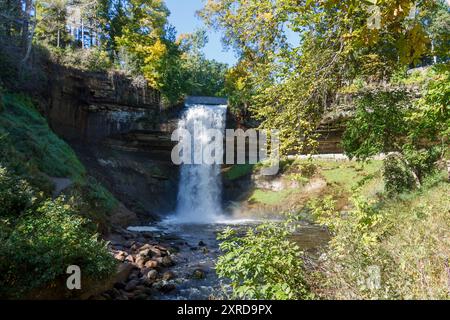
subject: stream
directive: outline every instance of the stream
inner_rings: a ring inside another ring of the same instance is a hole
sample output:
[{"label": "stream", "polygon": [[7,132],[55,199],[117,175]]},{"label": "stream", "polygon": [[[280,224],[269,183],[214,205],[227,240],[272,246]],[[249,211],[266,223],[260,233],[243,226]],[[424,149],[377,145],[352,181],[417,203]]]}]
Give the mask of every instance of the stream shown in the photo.
[{"label": "stream", "polygon": [[[169,269],[177,276],[168,282],[174,289],[168,292],[155,291],[151,299],[166,300],[195,300],[226,299],[230,291],[227,281],[218,277],[215,271],[215,262],[220,254],[219,245],[216,235],[228,226],[243,231],[248,227],[258,225],[261,221],[251,220],[229,220],[216,223],[198,224],[173,223],[169,220],[147,227],[133,227],[128,230],[135,232],[150,232],[165,245],[177,251],[172,255],[175,265]],[[293,240],[299,245],[302,250],[313,252],[321,245],[325,244],[329,238],[328,233],[322,228],[305,224],[300,226],[297,233],[293,236]]]}]

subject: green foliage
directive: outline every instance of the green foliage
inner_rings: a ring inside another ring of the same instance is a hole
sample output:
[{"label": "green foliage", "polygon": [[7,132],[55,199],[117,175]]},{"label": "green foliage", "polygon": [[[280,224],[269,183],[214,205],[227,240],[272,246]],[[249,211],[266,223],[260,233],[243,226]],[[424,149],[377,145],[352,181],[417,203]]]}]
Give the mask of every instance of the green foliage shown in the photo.
[{"label": "green foliage", "polygon": [[74,199],[79,201],[74,201],[73,205],[78,208],[80,212],[84,212],[84,216],[89,218],[99,225],[99,229],[105,229],[107,226],[107,218],[118,205],[117,199],[97,181],[93,177],[89,177],[85,180],[79,181],[78,180],[68,193]]},{"label": "green foliage", "polygon": [[0,219],[10,217],[15,217],[19,215],[23,211],[31,206],[33,201],[33,191],[29,185],[26,181],[15,176],[8,174],[6,168],[0,167],[0,202],[2,205],[0,209]]},{"label": "green foliage", "polygon": [[69,36],[66,29],[67,10],[68,0],[36,0],[36,15],[37,23],[35,32],[37,40],[44,43],[58,48],[63,47],[69,40]]},{"label": "green foliage", "polygon": [[400,156],[396,155],[389,155],[384,162],[383,174],[386,185],[386,191],[389,193],[400,193],[409,190],[413,189],[415,185],[415,181],[413,176],[410,170]]},{"label": "green foliage", "polygon": [[380,153],[396,152],[386,160],[384,171],[386,187],[389,192],[399,192],[416,187],[420,187],[425,177],[435,171],[437,162],[442,156],[448,146],[449,123],[450,119],[447,106],[450,92],[448,66],[444,65],[435,67],[429,82],[422,85],[426,88],[421,98],[416,99],[407,94],[405,87],[393,90],[377,90],[363,94],[358,100],[356,114],[348,123],[343,139],[343,146],[348,156],[363,160]]},{"label": "green foliage", "polygon": [[1,289],[1,296],[20,297],[33,289],[48,285],[59,278],[65,275],[67,265],[79,265],[83,272],[83,276],[101,279],[109,276],[114,269],[115,261],[108,251],[105,242],[98,240],[98,236],[90,229],[88,221],[83,218],[61,199],[56,200],[43,202],[35,211],[29,211],[16,222],[13,230],[7,236],[2,235],[0,250],[0,280],[3,285]]},{"label": "green foliage", "polygon": [[378,91],[365,93],[360,97],[356,103],[356,113],[347,124],[342,144],[346,153],[349,157],[364,160],[379,153],[399,150],[399,145],[401,145],[401,139],[407,135],[408,131],[407,115],[409,102],[407,94],[402,88],[395,88],[394,90]]},{"label": "green foliage", "polygon": [[450,11],[448,6],[448,2],[441,0],[437,0],[435,6],[422,18],[425,26],[425,29],[431,41],[431,54],[438,60],[445,61],[445,59],[448,59],[450,50]]},{"label": "green foliage", "polygon": [[[382,20],[378,29],[370,29],[367,22],[372,14],[365,3],[352,0],[340,1],[307,1],[300,6],[296,0],[273,1],[267,0],[225,0],[215,1],[209,0],[200,14],[208,25],[224,32],[224,44],[235,49],[240,58],[238,65],[231,70],[227,78],[227,88],[235,114],[242,113],[245,118],[249,108],[262,127],[268,129],[280,129],[281,151],[287,154],[293,151],[309,152],[317,147],[315,131],[325,108],[333,105],[337,93],[358,78],[368,82],[378,82],[389,79],[392,73],[399,68],[419,60],[430,52],[430,46],[421,17],[433,9],[435,2],[430,0],[418,3],[419,16],[415,19],[408,18],[413,2],[406,0],[398,1],[390,0],[376,1]],[[296,34],[300,40],[298,45],[287,42],[287,32]]]},{"label": "green foliage", "polygon": [[112,70],[113,64],[107,52],[99,48],[79,49],[75,49],[70,47],[63,50],[59,53],[54,55],[58,63],[70,67],[87,71],[94,72],[98,72]]},{"label": "green foliage", "polygon": [[232,166],[225,172],[224,177],[229,180],[236,180],[245,176],[247,176],[252,173],[254,169],[254,165],[250,164],[237,164]]},{"label": "green foliage", "polygon": [[440,180],[433,185],[427,185],[422,191],[404,196],[401,202],[398,198],[383,202],[366,201],[356,194],[353,198],[353,208],[348,212],[340,212],[336,210],[334,201],[328,198],[311,205],[313,213],[319,223],[328,227],[334,235],[318,266],[320,277],[315,283],[321,283],[316,289],[321,297],[327,299],[449,299],[448,278],[446,263],[450,256],[449,238],[445,235],[450,226],[448,193],[449,184]]},{"label": "green foliage", "polygon": [[256,189],[252,194],[249,200],[248,201],[261,203],[269,205],[274,205],[281,204],[283,200],[285,200],[290,194],[294,192],[294,190],[289,189],[281,191],[271,191]]},{"label": "green foliage", "polygon": [[412,129],[410,133],[411,138],[416,140],[422,138],[426,138],[434,141],[439,140],[443,144],[448,143],[448,138],[450,135],[450,112],[448,106],[450,99],[450,77],[449,64],[435,65],[432,69],[431,74],[424,88],[422,96],[417,102],[416,107],[409,120],[412,124]]},{"label": "green foliage", "polygon": [[311,298],[303,279],[303,264],[301,258],[302,254],[298,246],[288,239],[292,231],[291,224],[294,222],[290,219],[284,223],[266,223],[254,228],[248,228],[245,235],[239,235],[236,230],[228,228],[217,238],[222,241],[219,248],[223,251],[216,264],[216,271],[220,276],[231,280],[232,298],[259,299],[273,299],[282,300]]},{"label": "green foliage", "polygon": [[24,164],[33,171],[38,170],[50,176],[61,177],[70,177],[76,179],[85,174],[85,169],[77,158],[73,150],[62,140],[55,135],[48,126],[47,122],[34,107],[28,98],[18,95],[6,94],[2,97],[6,108],[0,115],[0,143],[2,146],[0,158],[3,162],[7,162],[19,171],[24,169],[20,167]]},{"label": "green foliage", "polygon": [[4,94],[5,109],[0,115],[0,161],[18,175],[27,176],[27,181],[38,190],[50,195],[53,190],[53,186],[48,177],[59,177],[72,179],[75,184],[75,193],[79,198],[83,199],[85,204],[83,208],[86,216],[93,218],[98,222],[105,224],[105,218],[117,205],[117,200],[103,187],[95,179],[87,177],[85,168],[80,162],[72,149],[52,132],[46,121],[39,113],[28,98],[18,95]]},{"label": "green foliage", "polygon": [[214,60],[209,60],[202,56],[196,56],[188,55],[188,56],[185,62],[185,66],[187,74],[188,87],[186,91],[188,94],[196,96],[207,96],[222,97],[225,95],[224,90],[225,74],[228,68],[227,64],[220,63]]}]

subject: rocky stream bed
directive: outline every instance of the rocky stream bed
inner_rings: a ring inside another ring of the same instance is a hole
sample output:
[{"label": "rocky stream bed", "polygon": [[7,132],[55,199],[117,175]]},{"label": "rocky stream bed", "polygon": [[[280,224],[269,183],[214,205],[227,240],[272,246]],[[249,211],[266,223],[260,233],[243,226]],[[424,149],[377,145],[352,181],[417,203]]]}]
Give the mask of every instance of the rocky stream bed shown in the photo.
[{"label": "rocky stream bed", "polygon": [[[219,244],[215,237],[227,224],[159,224],[154,226],[119,229],[107,239],[110,243],[110,248],[115,258],[122,263],[120,275],[113,288],[92,298],[103,300],[193,300],[224,299],[229,289],[225,281],[219,279],[214,270],[214,265],[219,253]],[[327,240],[327,235],[325,231],[319,228],[304,225],[295,240],[308,251]],[[249,223],[241,223],[231,225],[236,228],[244,228]]]}]

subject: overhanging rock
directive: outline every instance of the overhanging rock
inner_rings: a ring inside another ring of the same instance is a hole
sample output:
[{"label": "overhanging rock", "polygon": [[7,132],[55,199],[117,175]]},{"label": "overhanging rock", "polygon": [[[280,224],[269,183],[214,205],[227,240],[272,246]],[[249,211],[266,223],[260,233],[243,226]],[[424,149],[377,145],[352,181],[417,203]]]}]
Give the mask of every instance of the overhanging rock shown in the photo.
[{"label": "overhanging rock", "polygon": [[205,105],[227,105],[228,103],[228,99],[226,98],[213,97],[199,96],[188,96],[185,101],[186,106],[187,105],[194,105],[198,104]]}]

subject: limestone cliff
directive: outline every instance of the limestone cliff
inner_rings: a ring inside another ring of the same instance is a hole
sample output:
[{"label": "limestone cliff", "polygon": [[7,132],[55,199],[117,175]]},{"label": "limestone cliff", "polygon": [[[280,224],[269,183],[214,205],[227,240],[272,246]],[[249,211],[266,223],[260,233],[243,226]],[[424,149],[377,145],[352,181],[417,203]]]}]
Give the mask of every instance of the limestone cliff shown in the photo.
[{"label": "limestone cliff", "polygon": [[170,116],[160,110],[160,93],[147,85],[145,81],[133,79],[121,73],[90,73],[55,66],[51,72],[47,106],[44,111],[53,130],[60,136],[70,143],[92,176],[103,183],[129,209],[138,213],[143,220],[152,219],[171,211],[175,206],[178,175],[178,168],[173,165],[170,159],[172,144],[167,128],[171,127]]}]

